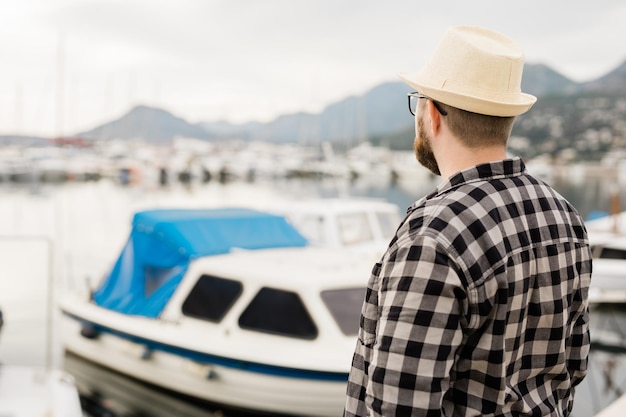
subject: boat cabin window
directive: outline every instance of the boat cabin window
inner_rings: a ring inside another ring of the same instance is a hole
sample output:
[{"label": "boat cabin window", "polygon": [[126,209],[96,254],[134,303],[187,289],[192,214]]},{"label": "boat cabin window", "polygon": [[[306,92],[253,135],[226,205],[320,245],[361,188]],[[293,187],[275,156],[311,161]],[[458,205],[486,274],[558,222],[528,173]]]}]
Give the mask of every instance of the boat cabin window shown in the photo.
[{"label": "boat cabin window", "polygon": [[361,243],[373,240],[372,231],[366,213],[351,213],[349,214],[342,214],[337,217],[337,220],[341,242],[345,245],[349,245]]},{"label": "boat cabin window", "polygon": [[302,301],[297,293],[265,287],[259,291],[239,318],[239,324],[241,328],[245,329],[291,337],[306,339],[315,339],[318,334],[317,328]]},{"label": "boat cabin window", "polygon": [[242,292],[242,284],[238,281],[206,275],[202,275],[198,280],[182,305],[182,311],[184,315],[209,321],[218,322],[223,318]]},{"label": "boat cabin window", "polygon": [[322,291],[321,297],[327,307],[343,333],[348,336],[356,336],[358,331],[361,309],[366,292],[366,288],[349,288],[345,289],[331,290]]}]

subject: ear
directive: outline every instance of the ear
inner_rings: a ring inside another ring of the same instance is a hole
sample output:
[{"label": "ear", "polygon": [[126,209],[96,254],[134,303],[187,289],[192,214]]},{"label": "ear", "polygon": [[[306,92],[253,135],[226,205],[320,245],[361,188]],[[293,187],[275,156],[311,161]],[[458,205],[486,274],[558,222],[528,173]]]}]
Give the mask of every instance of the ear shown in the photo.
[{"label": "ear", "polygon": [[429,114],[429,118],[431,126],[431,130],[435,136],[439,131],[441,127],[441,115],[435,106],[432,100],[427,100],[427,107]]}]

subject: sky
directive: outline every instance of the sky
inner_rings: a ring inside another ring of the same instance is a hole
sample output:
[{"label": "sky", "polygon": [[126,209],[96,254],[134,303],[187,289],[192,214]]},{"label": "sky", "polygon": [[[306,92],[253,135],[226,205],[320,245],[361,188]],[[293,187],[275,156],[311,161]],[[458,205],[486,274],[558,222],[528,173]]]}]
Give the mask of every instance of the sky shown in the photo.
[{"label": "sky", "polygon": [[120,117],[138,104],[162,108],[192,123],[223,120],[235,123],[254,121],[268,122],[282,114],[304,111],[318,112],[328,105],[352,95],[361,95],[382,82],[399,81],[397,73],[418,70],[425,64],[448,26],[463,24],[484,26],[504,33],[523,47],[527,62],[546,64],[574,81],[589,81],[604,75],[626,60],[626,3],[621,0],[516,0],[450,0],[441,2],[409,0],[0,0],[0,134],[40,135],[49,137],[74,135]]}]

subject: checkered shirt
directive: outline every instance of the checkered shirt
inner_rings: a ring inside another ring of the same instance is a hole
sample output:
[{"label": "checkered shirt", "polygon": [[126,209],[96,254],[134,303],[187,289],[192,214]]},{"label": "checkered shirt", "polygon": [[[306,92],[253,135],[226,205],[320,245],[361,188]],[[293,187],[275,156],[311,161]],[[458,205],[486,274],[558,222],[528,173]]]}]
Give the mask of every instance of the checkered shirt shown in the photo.
[{"label": "checkered shirt", "polygon": [[589,343],[587,294],[591,276],[591,254],[583,221],[574,208],[550,187],[528,174],[521,159],[515,158],[476,166],[456,174],[430,194],[412,205],[380,262],[374,266],[363,305],[358,339],[348,383],[345,416],[567,416],[572,409],[575,387],[586,375]]}]

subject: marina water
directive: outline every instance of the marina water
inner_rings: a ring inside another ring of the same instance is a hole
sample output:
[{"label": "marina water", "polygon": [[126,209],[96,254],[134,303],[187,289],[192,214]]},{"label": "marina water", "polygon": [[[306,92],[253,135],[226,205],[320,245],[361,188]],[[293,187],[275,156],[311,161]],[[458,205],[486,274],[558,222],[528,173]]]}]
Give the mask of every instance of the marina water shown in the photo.
[{"label": "marina water", "polygon": [[[94,288],[116,258],[128,237],[132,215],[137,210],[157,208],[255,207],[282,203],[294,198],[358,196],[380,198],[397,204],[403,212],[411,203],[435,188],[440,179],[425,176],[418,181],[405,181],[398,183],[325,179],[286,179],[196,184],[173,183],[167,186],[152,184],[122,185],[112,178],[91,182],[52,184],[0,184],[0,262],[3,272],[0,281],[0,304],[5,324],[0,334],[0,362],[5,364],[54,367],[66,369],[74,376],[83,396],[85,415],[114,416],[239,416],[245,414],[197,404],[194,400],[177,397],[64,353],[58,330],[59,314],[54,303],[62,291]],[[591,354],[589,376],[578,389],[574,417],[592,416],[626,390],[626,360],[623,352],[594,349]],[[548,181],[586,217],[609,210],[611,193],[617,192],[626,197],[626,188],[617,181],[599,176],[572,179],[566,176]],[[626,336],[626,314],[618,308],[594,312],[592,326],[612,326]]]}]

